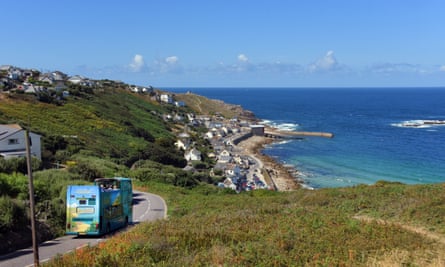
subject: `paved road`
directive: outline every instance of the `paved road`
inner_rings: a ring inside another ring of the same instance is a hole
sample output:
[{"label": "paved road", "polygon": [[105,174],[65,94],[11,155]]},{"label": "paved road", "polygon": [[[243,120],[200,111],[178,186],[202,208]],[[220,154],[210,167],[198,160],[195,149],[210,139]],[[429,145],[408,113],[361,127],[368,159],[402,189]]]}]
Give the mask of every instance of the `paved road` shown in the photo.
[{"label": "paved road", "polygon": [[[133,212],[133,224],[137,224],[144,221],[152,221],[165,218],[167,211],[167,206],[162,198],[153,194],[141,192],[134,192],[133,203],[134,201]],[[39,259],[41,263],[45,262],[54,257],[74,250],[77,248],[90,245],[90,247],[106,239],[106,236],[102,237],[89,238],[70,236],[65,236],[49,241],[39,245]],[[0,256],[0,267],[13,267],[34,266],[34,257],[32,247],[20,250],[6,255]]]}]

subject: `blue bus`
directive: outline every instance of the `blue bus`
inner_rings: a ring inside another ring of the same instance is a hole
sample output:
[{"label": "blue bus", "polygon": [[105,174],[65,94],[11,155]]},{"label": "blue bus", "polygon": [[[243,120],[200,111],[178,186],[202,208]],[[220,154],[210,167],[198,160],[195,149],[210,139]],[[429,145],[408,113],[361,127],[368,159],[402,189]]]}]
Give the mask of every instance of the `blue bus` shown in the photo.
[{"label": "blue bus", "polygon": [[132,201],[133,198],[131,178],[115,177],[113,178],[99,178],[94,180],[94,185],[69,185],[67,189],[66,204],[67,202],[66,223],[66,234],[73,235],[102,235],[132,223],[133,214]]}]

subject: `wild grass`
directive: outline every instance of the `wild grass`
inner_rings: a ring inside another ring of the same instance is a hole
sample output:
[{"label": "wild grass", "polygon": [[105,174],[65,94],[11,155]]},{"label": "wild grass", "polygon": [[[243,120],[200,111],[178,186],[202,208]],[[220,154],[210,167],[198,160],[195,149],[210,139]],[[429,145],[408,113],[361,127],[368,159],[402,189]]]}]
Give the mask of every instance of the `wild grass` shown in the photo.
[{"label": "wild grass", "polygon": [[[73,155],[80,153],[103,158],[129,167],[139,159],[148,159],[169,165],[184,167],[186,163],[183,155],[179,154],[173,145],[175,137],[172,129],[177,126],[172,122],[165,122],[161,116],[180,110],[173,106],[161,105],[155,101],[148,100],[148,96],[143,96],[131,93],[125,90],[116,88],[106,88],[77,96],[71,96],[59,105],[40,102],[27,95],[14,95],[10,98],[3,99],[0,108],[0,122],[5,123],[17,123],[42,136],[42,160],[44,166],[49,167],[55,162],[65,163]],[[168,147],[162,140],[170,140]]]},{"label": "wild grass", "polygon": [[[270,191],[256,191],[240,194],[235,194],[205,186],[192,190],[157,184],[143,184],[145,188],[166,198],[169,212],[169,219],[141,224],[124,233],[116,236],[98,246],[60,257],[48,264],[48,266],[234,266],[439,266],[445,259],[443,236],[445,226],[437,219],[443,215],[444,185],[406,185],[386,183],[379,183],[374,186],[360,186],[349,188],[326,189],[313,191],[304,190],[282,193]],[[427,229],[437,238],[415,231],[416,227]],[[355,216],[367,214],[371,220],[358,220]]]},{"label": "wild grass", "polygon": [[239,117],[242,114],[240,106],[230,105],[219,100],[209,99],[205,97],[199,95],[193,94],[176,94],[175,97],[179,100],[185,102],[187,106],[192,108],[192,109],[200,114],[210,115],[217,114],[221,114],[227,118]]}]

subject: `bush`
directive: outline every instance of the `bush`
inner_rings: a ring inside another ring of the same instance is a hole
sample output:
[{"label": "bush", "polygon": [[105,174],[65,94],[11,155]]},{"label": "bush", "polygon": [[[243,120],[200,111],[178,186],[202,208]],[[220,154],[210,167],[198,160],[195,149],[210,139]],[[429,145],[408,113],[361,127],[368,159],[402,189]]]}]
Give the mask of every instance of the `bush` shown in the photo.
[{"label": "bush", "polygon": [[[0,172],[10,174],[14,172],[19,172],[25,174],[27,173],[27,159],[24,157],[20,157],[18,158],[10,158],[6,159],[4,158],[0,158]],[[41,161],[34,157],[32,157],[31,160],[31,166],[33,171],[40,169],[41,165]]]},{"label": "bush", "polygon": [[9,197],[2,196],[0,199],[0,232],[5,232],[10,231],[14,229],[19,229],[25,226],[28,220],[27,216],[23,216],[26,214],[25,209],[23,204],[21,205],[18,204]]},{"label": "bush", "polygon": [[91,156],[86,156],[78,154],[78,155],[72,157],[72,160],[77,162],[68,168],[69,172],[75,175],[77,175],[82,179],[88,181],[92,181],[96,178],[114,176],[114,174],[122,169],[122,167],[110,161]]},{"label": "bush", "polygon": [[11,188],[7,180],[4,176],[0,175],[0,196],[8,195],[11,190]]},{"label": "bush", "polygon": [[0,195],[6,195],[12,198],[28,199],[28,177],[25,176],[21,174],[16,173],[14,174],[10,174],[0,173],[0,184],[2,185],[3,189],[4,190],[0,191]]},{"label": "bush", "polygon": [[209,184],[213,184],[215,182],[213,178],[208,174],[206,173],[195,173],[193,174],[193,178],[194,178],[199,181],[202,182],[208,183]]}]

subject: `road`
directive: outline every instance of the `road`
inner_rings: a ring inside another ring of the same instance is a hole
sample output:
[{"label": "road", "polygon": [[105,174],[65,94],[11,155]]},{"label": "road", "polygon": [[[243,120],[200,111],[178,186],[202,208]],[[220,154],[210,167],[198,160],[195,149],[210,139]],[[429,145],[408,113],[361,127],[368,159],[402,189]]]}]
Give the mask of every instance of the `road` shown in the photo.
[{"label": "road", "polygon": [[[167,210],[167,206],[162,198],[153,194],[142,192],[134,192],[133,201],[133,225],[146,221],[151,221],[166,218]],[[71,236],[65,236],[52,240],[39,245],[39,257],[40,263],[45,262],[54,257],[74,250],[81,247],[88,246],[93,246],[106,239],[106,236],[102,237],[87,238]],[[34,257],[32,247],[20,250],[4,255],[0,256],[0,267],[13,267],[34,266]]]}]

